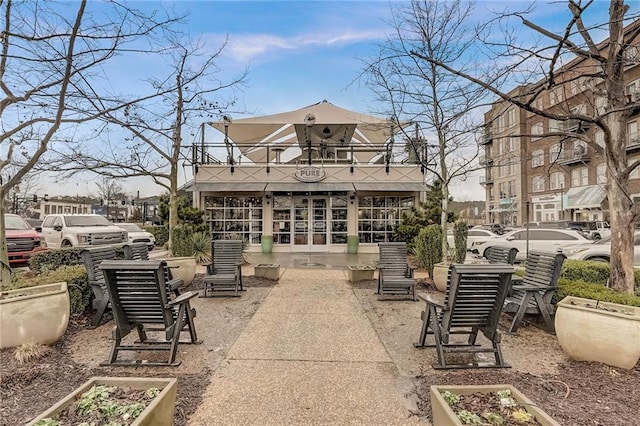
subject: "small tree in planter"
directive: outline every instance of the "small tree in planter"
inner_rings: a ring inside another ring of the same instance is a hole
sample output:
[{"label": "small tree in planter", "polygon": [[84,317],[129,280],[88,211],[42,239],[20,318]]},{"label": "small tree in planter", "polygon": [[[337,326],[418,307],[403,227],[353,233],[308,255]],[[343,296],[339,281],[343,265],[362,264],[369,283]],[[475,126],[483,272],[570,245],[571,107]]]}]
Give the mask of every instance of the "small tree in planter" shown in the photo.
[{"label": "small tree in planter", "polygon": [[467,247],[468,226],[466,222],[462,220],[458,221],[454,224],[454,230],[455,254],[454,263],[464,263],[466,257]]},{"label": "small tree in planter", "polygon": [[418,235],[413,241],[414,247],[414,251],[420,265],[426,269],[431,279],[434,279],[434,265],[442,261],[442,244],[443,234],[442,229],[439,225],[433,224],[421,229]]}]

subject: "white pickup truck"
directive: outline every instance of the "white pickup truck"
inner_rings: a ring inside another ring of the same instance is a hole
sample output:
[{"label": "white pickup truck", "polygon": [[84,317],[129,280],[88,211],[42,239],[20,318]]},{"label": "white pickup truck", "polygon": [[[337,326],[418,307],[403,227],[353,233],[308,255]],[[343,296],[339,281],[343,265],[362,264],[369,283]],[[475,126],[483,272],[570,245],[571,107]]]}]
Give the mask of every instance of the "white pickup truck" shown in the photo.
[{"label": "white pickup truck", "polygon": [[84,215],[60,214],[52,214],[45,216],[42,225],[42,234],[49,248],[77,247],[81,247],[112,244],[125,244],[128,240],[128,235],[126,231],[109,222],[104,216],[88,214]]}]

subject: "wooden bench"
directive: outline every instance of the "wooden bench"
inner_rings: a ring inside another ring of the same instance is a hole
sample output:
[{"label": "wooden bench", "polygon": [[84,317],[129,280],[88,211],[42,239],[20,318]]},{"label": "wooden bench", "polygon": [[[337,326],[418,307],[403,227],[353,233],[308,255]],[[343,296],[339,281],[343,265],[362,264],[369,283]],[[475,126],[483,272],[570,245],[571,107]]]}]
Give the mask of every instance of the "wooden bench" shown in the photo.
[{"label": "wooden bench", "polygon": [[[449,269],[450,275],[444,302],[440,302],[429,297],[419,297],[426,302],[426,307],[420,316],[423,322],[419,339],[415,347],[435,346],[439,363],[433,366],[437,369],[491,367],[509,367],[504,361],[500,346],[501,338],[498,328],[499,317],[511,285],[511,277],[514,270],[513,266],[506,264],[452,264]],[[484,364],[474,361],[466,363],[450,363],[445,356],[450,353],[492,353],[495,359],[494,363]],[[490,341],[491,346],[482,346],[476,342],[479,331]],[[466,342],[453,342],[449,339],[454,335],[468,336]],[[434,339],[434,344],[428,344],[426,338],[431,335]]]},{"label": "wooden bench", "polygon": [[489,246],[485,251],[485,257],[489,263],[504,263],[514,265],[518,251],[518,249],[514,247],[494,246]]},{"label": "wooden bench", "polygon": [[415,293],[415,281],[413,269],[408,266],[407,259],[407,247],[405,242],[394,242],[382,243],[378,243],[379,249],[379,260],[377,265],[378,273],[378,280],[377,293],[383,297],[387,295],[406,295],[410,296],[412,300],[416,300]]},{"label": "wooden bench", "polygon": [[504,312],[516,313],[508,331],[515,332],[519,327],[525,314],[533,314],[542,315],[548,330],[554,332],[552,298],[555,291],[563,263],[566,258],[565,254],[536,251],[529,251],[526,261],[524,275],[521,279],[514,280],[511,291],[505,302]]}]

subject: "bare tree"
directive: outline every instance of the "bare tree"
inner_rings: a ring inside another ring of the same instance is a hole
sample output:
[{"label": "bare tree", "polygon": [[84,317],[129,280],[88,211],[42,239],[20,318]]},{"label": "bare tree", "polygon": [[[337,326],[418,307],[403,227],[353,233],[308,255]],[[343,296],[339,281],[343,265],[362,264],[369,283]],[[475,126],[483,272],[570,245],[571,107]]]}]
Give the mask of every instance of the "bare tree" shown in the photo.
[{"label": "bare tree", "polygon": [[[221,70],[216,66],[226,44],[222,44],[212,53],[207,53],[203,42],[194,43],[171,40],[173,45],[163,52],[168,62],[168,74],[161,79],[154,77],[148,77],[149,86],[162,96],[147,102],[141,102],[121,111],[105,114],[101,118],[107,127],[121,127],[128,134],[124,141],[111,142],[103,140],[104,149],[91,155],[80,147],[58,153],[64,159],[53,168],[70,174],[89,169],[104,176],[119,178],[130,177],[147,177],[166,189],[170,197],[169,229],[173,229],[178,224],[178,173],[181,161],[188,160],[190,153],[185,151],[184,138],[187,133],[194,137],[198,127],[203,120],[220,115],[234,103],[220,97],[228,91],[232,91],[242,84],[247,72],[223,82],[218,76]],[[172,247],[172,238],[170,232],[169,251]],[[214,100],[210,99],[216,95],[220,95]],[[154,76],[159,72],[154,69]]]},{"label": "bare tree", "polygon": [[[141,49],[141,40],[154,34],[176,20],[153,13],[146,14],[117,2],[105,4],[88,4],[85,0],[73,5],[76,9],[69,14],[67,8],[51,2],[0,0],[0,8],[3,24],[0,36],[0,89],[2,93],[0,100],[1,151],[0,164],[0,269],[2,281],[9,280],[4,218],[4,201],[8,192],[41,161],[53,143],[66,143],[75,137],[74,132],[81,126],[107,112],[113,113],[126,105],[116,95],[108,94],[104,88],[106,79],[105,66],[115,57],[125,51],[130,53]],[[91,93],[101,102],[88,102],[85,93]],[[101,8],[101,13],[92,13],[90,9],[95,6]],[[9,166],[17,168],[11,174],[7,173]],[[145,46],[142,51],[150,50]]]},{"label": "bare tree", "polygon": [[[587,26],[584,19],[594,1],[567,0],[568,21],[562,33],[556,33],[527,19],[527,12],[500,14],[494,22],[507,32],[501,42],[496,42],[495,30],[491,37],[483,40],[484,53],[490,62],[508,64],[498,70],[501,83],[511,81],[511,85],[486,81],[482,76],[443,61],[436,57],[417,50],[412,51],[412,55],[428,62],[452,75],[462,77],[495,94],[503,101],[545,118],[566,122],[576,120],[601,130],[605,141],[600,147],[593,139],[593,132],[580,135],[569,134],[561,129],[551,134],[561,137],[571,136],[582,140],[604,156],[607,173],[607,189],[612,230],[610,286],[618,291],[632,293],[634,288],[633,263],[633,233],[636,221],[640,215],[640,205],[634,204],[629,191],[629,174],[640,166],[640,159],[628,159],[626,123],[640,108],[639,99],[627,99],[625,91],[628,65],[638,65],[638,41],[640,34],[640,24],[636,17],[628,16],[629,7],[624,0],[610,0],[608,17],[591,26]],[[550,93],[558,97],[569,91],[571,86],[578,83],[586,85],[585,95],[594,101],[585,109],[576,109],[566,102],[555,108],[544,109],[539,101],[542,96]],[[513,36],[513,20],[531,30],[539,39],[532,44]],[[606,32],[608,38],[599,44],[594,41],[596,31]],[[513,92],[513,81],[521,85],[521,90]]]},{"label": "bare tree", "polygon": [[[466,24],[474,9],[474,3],[457,0],[449,1],[412,0],[409,4],[393,5],[392,35],[380,45],[378,55],[367,63],[364,74],[368,85],[382,103],[390,106],[390,113],[397,122],[412,121],[416,126],[403,127],[404,139],[409,145],[407,149],[410,158],[421,159],[423,165],[442,185],[442,203],[441,226],[446,229],[448,206],[450,195],[449,188],[453,180],[464,178],[473,168],[478,152],[478,145],[474,134],[480,126],[480,113],[473,119],[473,111],[482,105],[483,89],[458,76],[447,72],[420,57],[436,58],[440,62],[465,69],[473,67],[467,62],[474,42],[474,30]],[[447,253],[447,238],[443,242],[443,253]],[[435,143],[428,143],[430,136]]]}]

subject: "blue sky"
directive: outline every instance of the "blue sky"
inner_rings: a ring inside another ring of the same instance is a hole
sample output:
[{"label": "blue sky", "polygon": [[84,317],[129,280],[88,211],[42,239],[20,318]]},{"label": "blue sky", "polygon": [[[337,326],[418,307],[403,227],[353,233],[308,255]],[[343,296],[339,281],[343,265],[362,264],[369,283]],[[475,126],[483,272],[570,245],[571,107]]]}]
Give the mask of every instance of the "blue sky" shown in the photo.
[{"label": "blue sky", "polygon": [[[145,9],[162,7],[189,14],[183,29],[193,37],[201,37],[213,50],[228,36],[229,41],[219,65],[224,69],[220,77],[235,75],[248,68],[248,84],[238,95],[239,109],[254,115],[265,115],[303,107],[325,99],[339,106],[368,113],[377,110],[372,93],[356,80],[363,67],[361,60],[376,51],[376,43],[382,42],[390,28],[386,21],[390,20],[390,6],[398,2],[376,1],[261,1],[257,2],[241,1],[191,1],[161,2],[133,2],[134,7]],[[537,2],[532,19],[556,31],[561,31],[566,22],[566,3],[554,2]],[[490,16],[491,11],[499,11],[516,7],[522,9],[531,3],[522,1],[488,2],[478,1],[476,7],[476,16],[480,20]],[[453,192],[457,199],[466,200],[484,198],[484,190],[475,178],[454,187]],[[607,16],[608,1],[596,0],[586,20],[601,21]],[[71,194],[95,193],[95,184],[83,182],[61,188],[61,192]],[[119,84],[136,85],[135,79],[123,83],[122,76],[131,75],[131,63],[122,63],[116,78]],[[635,2],[632,7],[638,11],[640,2]],[[180,174],[182,181],[189,176]]]}]

